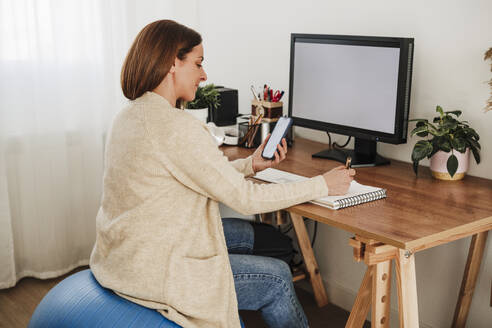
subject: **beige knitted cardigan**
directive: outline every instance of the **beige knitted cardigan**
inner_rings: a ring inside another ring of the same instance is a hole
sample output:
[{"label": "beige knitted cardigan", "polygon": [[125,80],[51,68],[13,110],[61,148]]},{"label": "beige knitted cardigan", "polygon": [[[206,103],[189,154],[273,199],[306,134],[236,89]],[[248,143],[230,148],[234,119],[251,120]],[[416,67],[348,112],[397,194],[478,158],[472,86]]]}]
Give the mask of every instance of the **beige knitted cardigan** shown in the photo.
[{"label": "beige knitted cardigan", "polygon": [[251,157],[230,162],[219,149],[203,123],[181,110],[172,107],[166,99],[155,93],[149,92],[132,102],[115,117],[106,145],[102,203],[97,216],[97,239],[89,261],[92,272],[101,285],[113,290],[126,299],[150,308],[157,309],[162,315],[184,327],[240,327],[234,283],[223,232],[218,204],[220,202],[245,215],[273,211],[327,195],[328,190],[323,178],[319,176],[303,182],[287,184],[257,184],[244,178],[253,174]]}]

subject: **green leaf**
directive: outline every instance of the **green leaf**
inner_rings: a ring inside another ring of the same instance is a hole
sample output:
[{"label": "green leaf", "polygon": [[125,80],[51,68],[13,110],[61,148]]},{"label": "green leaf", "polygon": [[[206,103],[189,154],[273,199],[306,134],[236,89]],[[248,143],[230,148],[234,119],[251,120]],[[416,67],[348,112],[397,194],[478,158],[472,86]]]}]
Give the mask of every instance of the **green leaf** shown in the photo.
[{"label": "green leaf", "polygon": [[453,126],[453,128],[456,128],[458,126],[459,122],[453,118],[448,116],[447,116],[443,119],[443,123],[442,126]]},{"label": "green leaf", "polygon": [[434,154],[440,150],[438,146],[438,144],[440,137],[436,137],[431,140],[431,145],[432,143],[433,148],[432,152],[427,156],[429,158],[433,156]]},{"label": "green leaf", "polygon": [[454,131],[457,129],[459,122],[452,118],[448,119],[445,119],[441,125],[440,126],[441,129],[449,131]]},{"label": "green leaf", "polygon": [[468,138],[466,139],[470,145],[478,149],[481,149],[481,147],[479,143],[475,140],[472,138]]},{"label": "green leaf", "polygon": [[465,139],[461,138],[452,138],[451,141],[451,147],[462,153],[464,153],[466,149],[466,144]]},{"label": "green leaf", "polygon": [[458,138],[462,138],[467,139],[467,135],[466,134],[463,130],[458,128],[458,129],[455,130],[453,136],[454,134],[454,137]]},{"label": "green leaf", "polygon": [[457,157],[453,154],[451,154],[447,161],[447,170],[451,177],[453,177],[457,170],[458,166],[458,161]]},{"label": "green leaf", "polygon": [[480,154],[479,150],[473,147],[471,147],[471,150],[477,164],[481,163],[480,162]]},{"label": "green leaf", "polygon": [[413,121],[418,122],[428,122],[428,120],[426,119],[411,119],[407,121],[411,122],[415,122]]},{"label": "green leaf", "polygon": [[455,118],[450,115],[447,114],[443,116],[443,121],[446,122],[458,122]]},{"label": "green leaf", "polygon": [[451,150],[451,145],[448,139],[449,138],[444,137],[440,137],[437,142],[437,144],[436,144],[438,149],[443,151],[446,152],[450,152]]},{"label": "green leaf", "polygon": [[418,162],[413,162],[413,170],[416,175],[418,174]]},{"label": "green leaf", "polygon": [[448,131],[437,129],[429,129],[429,133],[430,133],[435,136],[438,137],[444,136],[448,134]]},{"label": "green leaf", "polygon": [[433,148],[432,144],[429,141],[425,140],[419,140],[415,145],[412,152],[412,161],[414,162],[418,162],[423,159],[427,156],[432,152]]},{"label": "green leaf", "polygon": [[473,136],[477,141],[481,138],[479,136],[473,128],[472,128],[467,127],[462,130],[467,134]]},{"label": "green leaf", "polygon": [[441,106],[437,105],[436,108],[436,112],[440,113],[441,117],[445,114],[444,113],[443,110]]},{"label": "green leaf", "polygon": [[456,111],[447,111],[444,113],[448,114],[452,114],[456,116],[457,117],[459,117],[462,113],[462,111],[458,110],[454,110]]},{"label": "green leaf", "polygon": [[441,118],[438,116],[433,118],[433,123],[437,123],[440,122]]},{"label": "green leaf", "polygon": [[425,122],[418,122],[416,128],[414,128],[411,132],[411,134],[412,136],[416,134],[420,137],[426,137],[428,134],[428,128]]}]

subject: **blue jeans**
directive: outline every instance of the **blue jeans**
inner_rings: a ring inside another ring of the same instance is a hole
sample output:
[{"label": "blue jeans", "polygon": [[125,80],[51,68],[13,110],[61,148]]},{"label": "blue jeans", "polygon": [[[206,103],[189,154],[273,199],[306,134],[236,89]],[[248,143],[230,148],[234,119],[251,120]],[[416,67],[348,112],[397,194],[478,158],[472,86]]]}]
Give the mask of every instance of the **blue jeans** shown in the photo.
[{"label": "blue jeans", "polygon": [[272,328],[303,328],[308,327],[307,319],[295,293],[290,268],[284,261],[274,258],[253,255],[254,235],[253,228],[250,223],[244,220],[233,218],[223,218],[222,221],[229,254],[229,258],[234,278],[239,310],[252,310],[259,311],[267,325]]}]

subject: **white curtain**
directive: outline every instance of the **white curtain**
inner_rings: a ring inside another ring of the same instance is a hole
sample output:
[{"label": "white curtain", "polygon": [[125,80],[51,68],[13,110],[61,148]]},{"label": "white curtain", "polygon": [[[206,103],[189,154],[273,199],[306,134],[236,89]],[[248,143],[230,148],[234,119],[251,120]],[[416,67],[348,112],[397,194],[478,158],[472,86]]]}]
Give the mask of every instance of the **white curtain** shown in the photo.
[{"label": "white curtain", "polygon": [[0,289],[14,286],[19,279],[25,276],[44,278],[60,275],[82,264],[87,264],[95,238],[95,219],[100,202],[101,192],[105,133],[114,114],[124,106],[125,102],[119,87],[119,73],[125,54],[137,32],[146,24],[157,19],[172,18],[173,1],[63,0],[0,0]]}]

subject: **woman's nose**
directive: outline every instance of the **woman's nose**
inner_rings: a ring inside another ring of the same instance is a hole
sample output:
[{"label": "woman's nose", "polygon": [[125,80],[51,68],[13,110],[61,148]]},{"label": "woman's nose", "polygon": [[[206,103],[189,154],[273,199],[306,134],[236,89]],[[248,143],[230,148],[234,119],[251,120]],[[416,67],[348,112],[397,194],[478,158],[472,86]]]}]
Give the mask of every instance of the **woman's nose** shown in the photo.
[{"label": "woman's nose", "polygon": [[204,70],[203,73],[201,77],[201,81],[206,81],[207,79],[207,75]]}]

